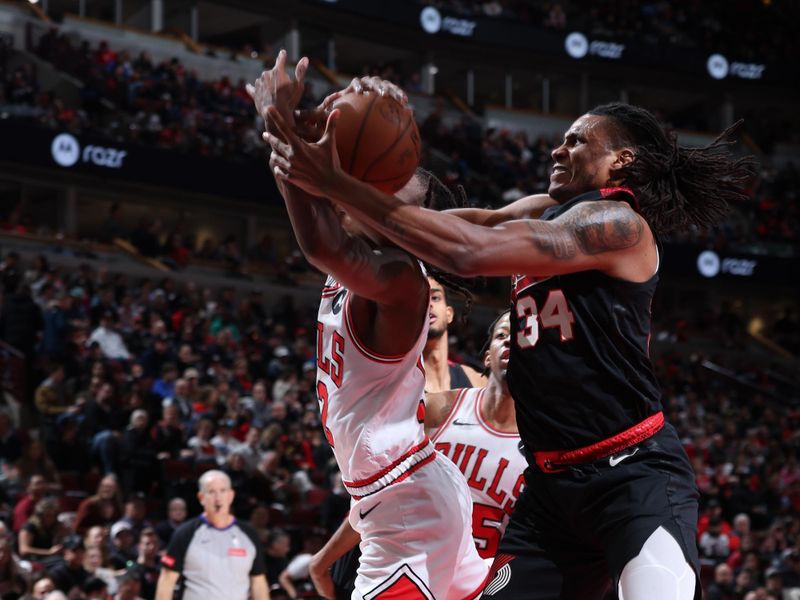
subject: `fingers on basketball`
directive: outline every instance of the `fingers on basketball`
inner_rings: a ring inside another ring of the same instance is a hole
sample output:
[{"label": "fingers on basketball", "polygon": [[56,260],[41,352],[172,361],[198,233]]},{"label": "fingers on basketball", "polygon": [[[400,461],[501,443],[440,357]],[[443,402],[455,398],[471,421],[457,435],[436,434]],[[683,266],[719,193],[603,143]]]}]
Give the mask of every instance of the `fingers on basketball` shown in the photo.
[{"label": "fingers on basketball", "polygon": [[347,93],[337,100],[332,106],[342,111],[336,126],[336,145],[342,167],[347,173],[388,193],[395,193],[409,181],[418,166],[421,152],[420,137],[412,111],[388,95],[382,97],[376,90],[363,93]]}]

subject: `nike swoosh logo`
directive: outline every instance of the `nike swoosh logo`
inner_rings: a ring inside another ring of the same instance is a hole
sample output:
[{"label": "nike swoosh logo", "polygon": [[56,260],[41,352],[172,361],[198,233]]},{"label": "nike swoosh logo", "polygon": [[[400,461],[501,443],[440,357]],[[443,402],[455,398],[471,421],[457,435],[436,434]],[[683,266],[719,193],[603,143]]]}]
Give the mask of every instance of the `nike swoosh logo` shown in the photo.
[{"label": "nike swoosh logo", "polygon": [[618,464],[634,455],[638,452],[639,448],[637,447],[631,452],[627,454],[620,456],[613,456],[609,458],[609,464],[612,468],[618,465]]},{"label": "nike swoosh logo", "polygon": [[362,519],[364,518],[372,512],[376,507],[382,503],[378,502],[365,512],[360,510],[359,513],[360,518]]},{"label": "nike swoosh logo", "polygon": [[477,424],[478,423],[473,423],[460,421],[457,419],[452,422],[453,425],[460,426],[476,426]]}]

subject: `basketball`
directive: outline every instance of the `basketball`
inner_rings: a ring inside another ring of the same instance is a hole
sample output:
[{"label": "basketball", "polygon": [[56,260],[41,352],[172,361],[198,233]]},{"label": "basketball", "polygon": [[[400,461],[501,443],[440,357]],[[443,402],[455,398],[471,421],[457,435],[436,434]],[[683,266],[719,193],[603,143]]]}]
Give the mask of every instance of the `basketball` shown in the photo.
[{"label": "basketball", "polygon": [[336,130],[336,144],[342,168],[349,174],[387,193],[393,194],[404,186],[411,178],[419,163],[421,149],[419,134],[412,111],[392,98],[370,91],[360,94],[355,92],[346,94],[337,100],[332,107],[341,110]]}]

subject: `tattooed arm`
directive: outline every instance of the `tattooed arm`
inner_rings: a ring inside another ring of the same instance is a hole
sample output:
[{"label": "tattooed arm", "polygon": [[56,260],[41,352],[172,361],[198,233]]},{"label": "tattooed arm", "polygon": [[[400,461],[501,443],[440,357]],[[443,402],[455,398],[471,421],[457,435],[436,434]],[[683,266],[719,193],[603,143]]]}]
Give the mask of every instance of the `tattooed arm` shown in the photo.
[{"label": "tattooed arm", "polygon": [[652,233],[644,220],[622,201],[606,200],[579,204],[552,222],[529,219],[509,221],[490,227],[471,224],[457,217],[404,204],[348,176],[329,189],[329,198],[347,208],[355,217],[376,227],[393,241],[422,259],[448,271],[463,276],[497,276],[521,273],[540,276],[556,275],[588,270],[598,270],[619,278],[632,281],[646,281],[655,271],[657,261]]},{"label": "tattooed arm", "polygon": [[334,133],[338,110],[331,114],[323,138],[317,144],[306,144],[290,131],[278,113],[271,108],[270,116],[285,143],[271,137],[274,153],[281,154],[272,166],[277,180],[291,182],[309,193],[327,198],[345,208],[356,219],[378,230],[404,249],[444,270],[463,276],[497,276],[524,273],[529,275],[546,276],[589,270],[598,270],[619,278],[632,281],[645,281],[654,273],[657,261],[652,233],[644,220],[624,202],[611,200],[596,201],[579,204],[553,221],[514,220],[490,226],[472,224],[454,215],[429,210],[408,204],[344,173],[335,158]]},{"label": "tattooed arm", "polygon": [[424,425],[426,433],[432,434],[434,430],[440,427],[448,417],[458,395],[459,390],[448,390],[440,392],[427,393],[425,400],[425,414]]}]

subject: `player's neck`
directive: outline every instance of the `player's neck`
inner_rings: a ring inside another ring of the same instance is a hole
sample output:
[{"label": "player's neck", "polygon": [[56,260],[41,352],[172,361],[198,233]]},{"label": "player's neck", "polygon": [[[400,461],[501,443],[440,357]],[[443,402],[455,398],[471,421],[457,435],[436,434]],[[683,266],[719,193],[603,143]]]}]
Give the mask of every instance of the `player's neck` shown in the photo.
[{"label": "player's neck", "polygon": [[446,331],[443,335],[428,340],[423,350],[423,358],[426,375],[426,391],[431,392],[438,392],[449,388],[448,351],[448,340]]},{"label": "player's neck", "polygon": [[486,386],[486,390],[483,397],[481,414],[492,426],[501,431],[516,431],[517,427],[516,414],[513,399],[510,394],[506,383],[498,381],[494,376],[490,376]]}]

